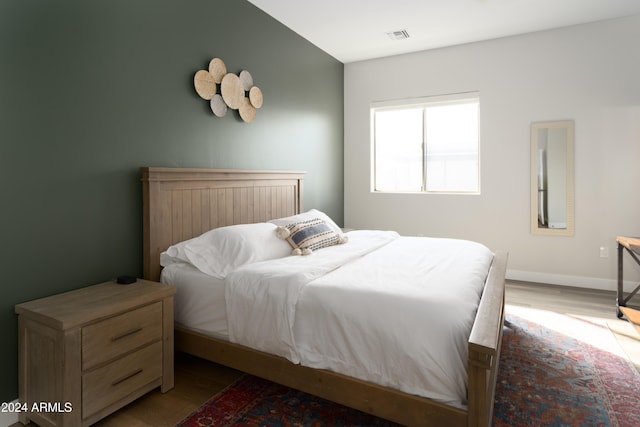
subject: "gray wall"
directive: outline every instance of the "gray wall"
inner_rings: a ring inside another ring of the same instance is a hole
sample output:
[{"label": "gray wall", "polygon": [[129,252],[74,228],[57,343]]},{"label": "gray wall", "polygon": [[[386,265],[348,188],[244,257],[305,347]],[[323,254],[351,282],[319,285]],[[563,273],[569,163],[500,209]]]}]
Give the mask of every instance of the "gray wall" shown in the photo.
[{"label": "gray wall", "polygon": [[[140,166],[194,167],[306,170],[305,207],[322,209],[341,224],[343,220],[343,64],[332,58],[244,0],[112,0],[95,1],[3,0],[0,6],[0,174],[2,190],[0,263],[0,328],[2,332],[0,400],[7,401],[17,398],[17,322],[13,310],[14,304],[111,279],[122,274],[141,275],[141,192],[138,170]],[[223,118],[213,117],[207,102],[198,97],[193,88],[193,74],[199,69],[206,69],[213,56],[223,59],[231,73],[247,68],[264,94],[265,103],[252,124],[243,123],[236,113]]]}]

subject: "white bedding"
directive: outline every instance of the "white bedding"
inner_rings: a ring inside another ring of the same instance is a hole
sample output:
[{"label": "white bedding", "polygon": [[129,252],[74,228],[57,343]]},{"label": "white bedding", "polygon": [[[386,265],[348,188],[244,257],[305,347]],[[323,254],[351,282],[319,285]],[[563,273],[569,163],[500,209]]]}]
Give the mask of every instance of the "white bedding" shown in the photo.
[{"label": "white bedding", "polygon": [[227,320],[224,280],[207,275],[190,264],[179,262],[168,264],[161,272],[161,282],[175,286],[177,291],[174,297],[174,318],[176,325],[217,338],[228,339]]},{"label": "white bedding", "polygon": [[224,281],[230,341],[288,358],[293,362],[316,368],[327,369],[460,407],[466,406],[467,343],[478,303],[493,255],[485,246],[461,240],[401,237],[394,232],[354,231],[349,234],[349,244],[319,250],[307,257],[288,257],[244,265],[228,275]]}]

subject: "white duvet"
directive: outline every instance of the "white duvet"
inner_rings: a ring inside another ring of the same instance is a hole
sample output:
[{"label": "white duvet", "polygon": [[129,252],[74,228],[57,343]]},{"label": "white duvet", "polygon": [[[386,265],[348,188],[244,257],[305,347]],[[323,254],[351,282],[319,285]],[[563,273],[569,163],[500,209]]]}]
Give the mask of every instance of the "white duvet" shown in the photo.
[{"label": "white duvet", "polygon": [[459,407],[466,406],[467,343],[482,290],[493,256],[484,245],[468,241],[447,239],[400,237],[395,232],[355,231],[349,233],[349,244],[318,250],[306,258],[293,256],[245,265],[227,276],[225,283],[229,338],[233,342],[287,358],[292,362],[315,368],[326,369]]}]

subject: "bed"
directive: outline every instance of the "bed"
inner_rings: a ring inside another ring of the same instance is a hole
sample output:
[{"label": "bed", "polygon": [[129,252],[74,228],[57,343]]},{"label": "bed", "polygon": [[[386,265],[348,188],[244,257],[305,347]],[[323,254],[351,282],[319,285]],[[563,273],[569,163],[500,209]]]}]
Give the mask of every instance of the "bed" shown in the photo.
[{"label": "bed", "polygon": [[[491,426],[492,412],[504,317],[504,283],[507,255],[501,251],[492,254],[478,294],[479,302],[471,320],[470,333],[464,344],[466,366],[459,369],[465,377],[464,403],[458,404],[431,398],[372,380],[318,368],[307,359],[317,348],[306,353],[303,363],[296,359],[298,352],[290,356],[280,350],[258,345],[263,351],[229,340],[223,325],[217,332],[185,321],[176,326],[175,337],[176,349],[334,401],[405,425],[438,426]],[[303,173],[293,172],[156,168],[142,168],[143,202],[144,278],[160,281],[161,272],[160,257],[169,248],[210,231],[240,224],[248,225],[267,223],[271,220],[303,214]],[[306,257],[286,257],[282,269],[288,269],[287,262],[303,262],[294,259],[327,259],[328,276],[334,276],[331,257],[321,255],[362,246],[370,234],[365,231],[347,233],[349,243]],[[372,239],[388,239],[385,248],[407,240],[387,232],[373,235]],[[202,281],[202,275],[182,265],[170,270],[173,276],[195,275]],[[310,301],[319,300],[321,295],[309,292],[313,297],[300,304],[304,312],[312,312]],[[247,271],[249,285],[265,271]],[[223,322],[226,315],[220,310],[213,310],[214,317]],[[252,264],[263,268],[274,268],[270,262]],[[422,244],[422,240],[416,238],[407,244]],[[229,275],[234,277],[243,266]],[[176,314],[182,309],[176,304]],[[341,267],[336,271],[349,270]]]}]

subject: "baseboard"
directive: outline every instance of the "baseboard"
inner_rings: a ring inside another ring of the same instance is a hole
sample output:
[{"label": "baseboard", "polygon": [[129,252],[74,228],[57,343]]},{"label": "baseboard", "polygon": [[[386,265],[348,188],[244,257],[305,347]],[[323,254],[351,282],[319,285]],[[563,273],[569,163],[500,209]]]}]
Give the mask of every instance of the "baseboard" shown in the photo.
[{"label": "baseboard", "polygon": [[[19,421],[17,412],[1,412],[0,410],[0,426],[3,427],[7,427],[16,423]],[[18,401],[18,399],[13,400],[15,401],[9,402],[12,404],[16,404]]]},{"label": "baseboard", "polygon": [[[545,273],[514,270],[507,270],[506,279],[513,280],[539,283],[584,288],[617,292],[617,280],[611,279],[604,279],[588,277],[563,275]],[[631,292],[638,284],[630,281],[624,281],[623,285],[625,292]]]}]

